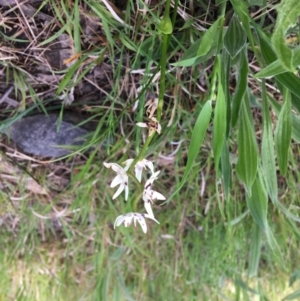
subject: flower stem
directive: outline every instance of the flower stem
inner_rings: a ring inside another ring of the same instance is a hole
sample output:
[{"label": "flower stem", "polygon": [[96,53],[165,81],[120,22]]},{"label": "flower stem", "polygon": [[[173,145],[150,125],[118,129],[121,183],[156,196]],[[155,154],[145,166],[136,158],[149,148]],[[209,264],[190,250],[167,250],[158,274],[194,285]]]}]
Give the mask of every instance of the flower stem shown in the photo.
[{"label": "flower stem", "polygon": [[[160,63],[160,73],[159,94],[159,98],[157,112],[157,118],[158,122],[160,122],[162,114],[162,110],[164,102],[164,96],[166,88],[165,85],[167,57],[167,51],[169,42],[169,38],[170,34],[168,34],[162,33],[162,49]],[[148,137],[142,149],[139,154],[135,159],[129,169],[129,172],[132,172],[134,167],[138,161],[144,159],[147,150],[154,136],[155,132],[152,132]],[[165,9],[164,18],[168,18],[169,17],[170,7],[171,0],[167,0],[166,3]]]}]

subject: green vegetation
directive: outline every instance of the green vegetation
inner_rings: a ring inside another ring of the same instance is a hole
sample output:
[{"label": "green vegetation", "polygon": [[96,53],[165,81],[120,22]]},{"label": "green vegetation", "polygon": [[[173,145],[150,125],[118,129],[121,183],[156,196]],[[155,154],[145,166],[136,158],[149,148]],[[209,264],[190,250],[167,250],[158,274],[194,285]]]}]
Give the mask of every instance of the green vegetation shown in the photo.
[{"label": "green vegetation", "polygon": [[[27,114],[58,111],[62,119],[65,110],[80,112],[97,125],[87,143],[67,157],[53,160],[32,157],[16,151],[7,137],[1,135],[0,176],[0,300],[131,300],[154,301],[185,300],[296,300],[300,298],[299,205],[300,80],[298,67],[300,63],[299,34],[300,0],[247,0],[141,1],[70,1],[48,0],[17,5],[9,0],[0,2],[0,88],[3,94],[9,84],[15,87],[6,99],[0,97],[0,132]],[[140,193],[133,181],[129,182],[130,198],[126,203],[123,192],[117,199],[111,200],[114,192],[109,186],[115,175],[103,166],[103,161],[121,163],[128,159],[137,157],[151,160],[161,172],[153,187],[167,197],[166,201],[154,201],[153,210],[160,225],[148,220],[148,230],[145,235],[139,227],[113,227],[116,216],[143,208],[142,203],[132,202]],[[156,116],[162,127],[162,133],[148,136],[148,131],[135,125],[147,121],[145,103],[156,97],[159,101]]]}]

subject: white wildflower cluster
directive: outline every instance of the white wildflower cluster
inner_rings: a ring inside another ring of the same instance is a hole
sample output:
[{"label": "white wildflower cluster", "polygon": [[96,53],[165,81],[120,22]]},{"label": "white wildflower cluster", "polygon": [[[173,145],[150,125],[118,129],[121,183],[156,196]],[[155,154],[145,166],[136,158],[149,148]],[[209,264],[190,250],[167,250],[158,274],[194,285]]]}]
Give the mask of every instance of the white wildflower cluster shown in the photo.
[{"label": "white wildflower cluster", "polygon": [[[133,212],[124,214],[117,217],[114,224],[114,228],[119,226],[124,223],[125,227],[131,226],[133,220],[133,222],[135,227],[138,221],[144,233],[147,233],[147,225],[145,220],[146,218],[154,220],[158,224],[160,223],[155,219],[152,208],[152,205],[155,200],[165,200],[166,198],[160,193],[152,189],[153,182],[158,179],[159,171],[154,172],[154,166],[152,162],[143,158],[142,160],[136,162],[134,168],[136,180],[140,183],[142,182],[142,173],[144,169],[150,171],[151,175],[145,183],[143,187],[143,192],[142,197],[144,206],[146,213]],[[117,198],[124,190],[125,194],[125,200],[128,201],[129,191],[128,183],[129,179],[128,172],[135,160],[133,159],[129,159],[124,162],[125,167],[122,167],[116,163],[108,163],[104,162],[104,166],[113,170],[117,174],[109,186],[113,188],[119,185],[118,189],[113,196],[113,199]],[[148,106],[149,122],[145,123],[137,123],[138,126],[148,128],[150,137],[152,135],[156,132],[160,134],[161,130],[161,126],[157,120],[153,115],[157,107],[157,100],[151,103],[147,102],[146,107]]]}]

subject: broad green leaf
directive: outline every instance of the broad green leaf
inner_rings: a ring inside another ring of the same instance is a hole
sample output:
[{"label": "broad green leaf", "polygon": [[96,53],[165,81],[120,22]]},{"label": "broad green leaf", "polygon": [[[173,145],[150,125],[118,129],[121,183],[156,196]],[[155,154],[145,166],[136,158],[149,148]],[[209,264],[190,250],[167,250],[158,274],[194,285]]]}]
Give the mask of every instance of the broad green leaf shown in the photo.
[{"label": "broad green leaf", "polygon": [[274,61],[270,64],[268,65],[263,69],[254,75],[255,78],[261,78],[272,77],[279,74],[285,73],[286,71],[282,65],[279,60],[275,60],[277,61]]},{"label": "broad green leaf", "polygon": [[238,142],[238,151],[239,155],[238,160],[236,167],[236,171],[239,178],[243,183],[249,195],[251,192],[251,187],[255,179],[257,171],[258,161],[258,152],[256,140],[253,125],[253,121],[250,109],[249,102],[248,93],[245,94],[241,108],[241,114],[239,123]]},{"label": "broad green leaf", "polygon": [[275,158],[274,149],[274,144],[272,126],[269,109],[266,91],[265,81],[263,79],[262,84],[262,100],[263,122],[262,147],[261,149],[262,167],[268,194],[273,203],[276,204],[278,200],[278,190],[277,179]]},{"label": "broad green leaf", "polygon": [[259,262],[261,254],[261,229],[257,223],[256,222],[253,226],[251,238],[250,253],[248,271],[249,277],[252,277],[257,275],[258,271]]},{"label": "broad green leaf", "polygon": [[292,124],[291,101],[291,96],[289,91],[287,91],[284,96],[284,103],[281,109],[279,116],[277,125],[275,131],[275,144],[279,169],[281,174],[285,175],[287,171],[288,158],[288,154],[291,140],[292,130]]},{"label": "broad green leaf", "polygon": [[285,297],[282,301],[289,300],[294,300],[298,299],[299,301],[300,295],[300,290],[296,290],[296,291],[292,293]]},{"label": "broad green leaf", "polygon": [[215,39],[218,33],[218,29],[220,21],[220,18],[218,18],[210,27],[204,34],[201,41],[200,45],[197,52],[197,56],[203,56],[207,54],[211,49],[213,45]]},{"label": "broad green leaf", "polygon": [[266,192],[261,182],[259,177],[258,174],[254,181],[252,188],[252,192],[251,197],[247,197],[247,204],[252,216],[253,217],[255,221],[263,231],[267,231],[268,227],[267,214],[267,210],[268,200]]},{"label": "broad green leaf", "polygon": [[183,177],[176,190],[172,195],[173,196],[180,190],[186,181],[187,178],[193,165],[195,159],[197,155],[198,154],[202,143],[211,118],[212,110],[211,101],[207,101],[203,107],[197,119],[194,127],[192,133],[191,140],[188,152],[188,158]]},{"label": "broad green leaf", "polygon": [[239,113],[240,108],[242,100],[243,99],[247,89],[248,83],[248,60],[247,55],[246,48],[240,52],[239,56],[239,60],[236,66],[237,82],[236,86],[236,90],[234,94],[232,100],[231,121],[231,125],[233,128],[236,124],[238,119]]},{"label": "broad green leaf", "polygon": [[246,43],[246,33],[243,27],[240,22],[239,18],[235,15],[233,15],[227,31],[224,37],[224,46],[226,50],[227,50],[232,59],[236,57],[238,53],[242,50]]},{"label": "broad green leaf", "polygon": [[222,86],[221,81],[219,81],[218,89],[218,93],[214,112],[213,127],[213,143],[214,159],[215,167],[217,171],[217,177],[219,173],[219,164],[225,138],[226,130],[226,105],[225,98]]},{"label": "broad green leaf", "polygon": [[300,0],[285,0],[280,3],[277,7],[277,14],[278,12],[276,23],[276,27],[274,32],[272,36],[272,44],[274,48],[278,58],[281,63],[286,70],[291,72],[295,71],[295,66],[293,66],[293,59],[294,53],[292,49],[286,44],[285,39],[285,35],[289,28],[294,25],[297,24],[299,15],[300,7]]}]

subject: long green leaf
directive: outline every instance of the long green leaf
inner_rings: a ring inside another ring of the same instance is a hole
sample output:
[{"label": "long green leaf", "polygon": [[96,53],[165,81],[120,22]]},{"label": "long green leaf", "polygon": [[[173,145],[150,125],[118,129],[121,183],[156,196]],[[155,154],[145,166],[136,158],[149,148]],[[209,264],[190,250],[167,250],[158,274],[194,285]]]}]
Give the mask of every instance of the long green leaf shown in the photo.
[{"label": "long green leaf", "polygon": [[176,190],[172,195],[170,198],[176,194],[182,187],[186,181],[187,177],[190,172],[193,165],[193,163],[197,155],[198,154],[202,143],[211,118],[212,110],[211,101],[207,101],[203,107],[197,119],[192,133],[190,146],[189,147],[188,154],[188,158],[183,177]]},{"label": "long green leaf", "polygon": [[221,164],[222,180],[224,188],[225,195],[225,199],[228,200],[229,198],[229,193],[231,188],[232,180],[232,170],[229,157],[229,152],[227,143],[225,142],[223,145],[222,153],[221,154]]},{"label": "long green leaf", "polygon": [[289,91],[286,91],[284,99],[284,104],[280,112],[278,121],[277,126],[275,132],[275,144],[277,156],[277,159],[281,175],[285,175],[287,171],[288,158],[288,154],[291,140],[292,130],[292,124],[291,101],[291,95]]},{"label": "long green leaf", "polygon": [[225,98],[222,86],[221,81],[219,81],[218,89],[218,93],[216,102],[216,106],[214,111],[213,128],[213,141],[214,159],[215,167],[217,171],[217,176],[219,173],[219,164],[225,138],[226,130],[226,105]]},{"label": "long green leaf", "polygon": [[253,121],[249,105],[248,93],[246,93],[243,102],[241,109],[241,113],[239,125],[238,140],[238,150],[239,154],[238,161],[236,167],[236,171],[239,178],[245,186],[247,192],[251,194],[251,187],[255,179],[257,171],[258,161],[258,152],[256,140],[253,125]]},{"label": "long green leaf", "polygon": [[285,73],[286,71],[282,65],[281,64],[279,60],[275,60],[277,61],[274,61],[270,64],[268,65],[260,71],[253,76],[256,78],[261,78],[272,77],[279,74]]},{"label": "long green leaf", "polygon": [[283,263],[281,252],[277,242],[275,239],[267,220],[268,200],[267,193],[262,179],[262,175],[258,172],[257,177],[256,177],[252,187],[252,192],[251,197],[247,197],[247,204],[250,211],[255,221],[258,225],[264,232],[266,236],[268,244],[274,253],[278,258],[281,264]]},{"label": "long green leaf", "polygon": [[263,121],[263,125],[262,146],[261,150],[262,166],[263,172],[266,184],[267,191],[270,198],[275,205],[278,200],[278,190],[276,168],[274,146],[272,127],[272,124],[270,116],[266,91],[265,81],[263,79],[262,84],[262,101]]},{"label": "long green leaf", "polygon": [[249,277],[252,277],[257,275],[260,257],[261,255],[261,230],[258,224],[256,223],[255,223],[252,230],[251,242],[250,249],[250,253],[248,271]]},{"label": "long green leaf", "polygon": [[251,197],[247,197],[247,204],[252,216],[255,221],[263,231],[267,231],[268,226],[267,215],[267,210],[268,200],[266,192],[263,187],[258,176],[258,174],[253,184]]},{"label": "long green leaf", "polygon": [[238,119],[241,103],[247,88],[248,84],[248,60],[247,55],[246,48],[240,52],[239,56],[239,60],[236,67],[237,81],[236,90],[234,94],[232,100],[231,121],[231,125],[233,128],[236,124]]}]

